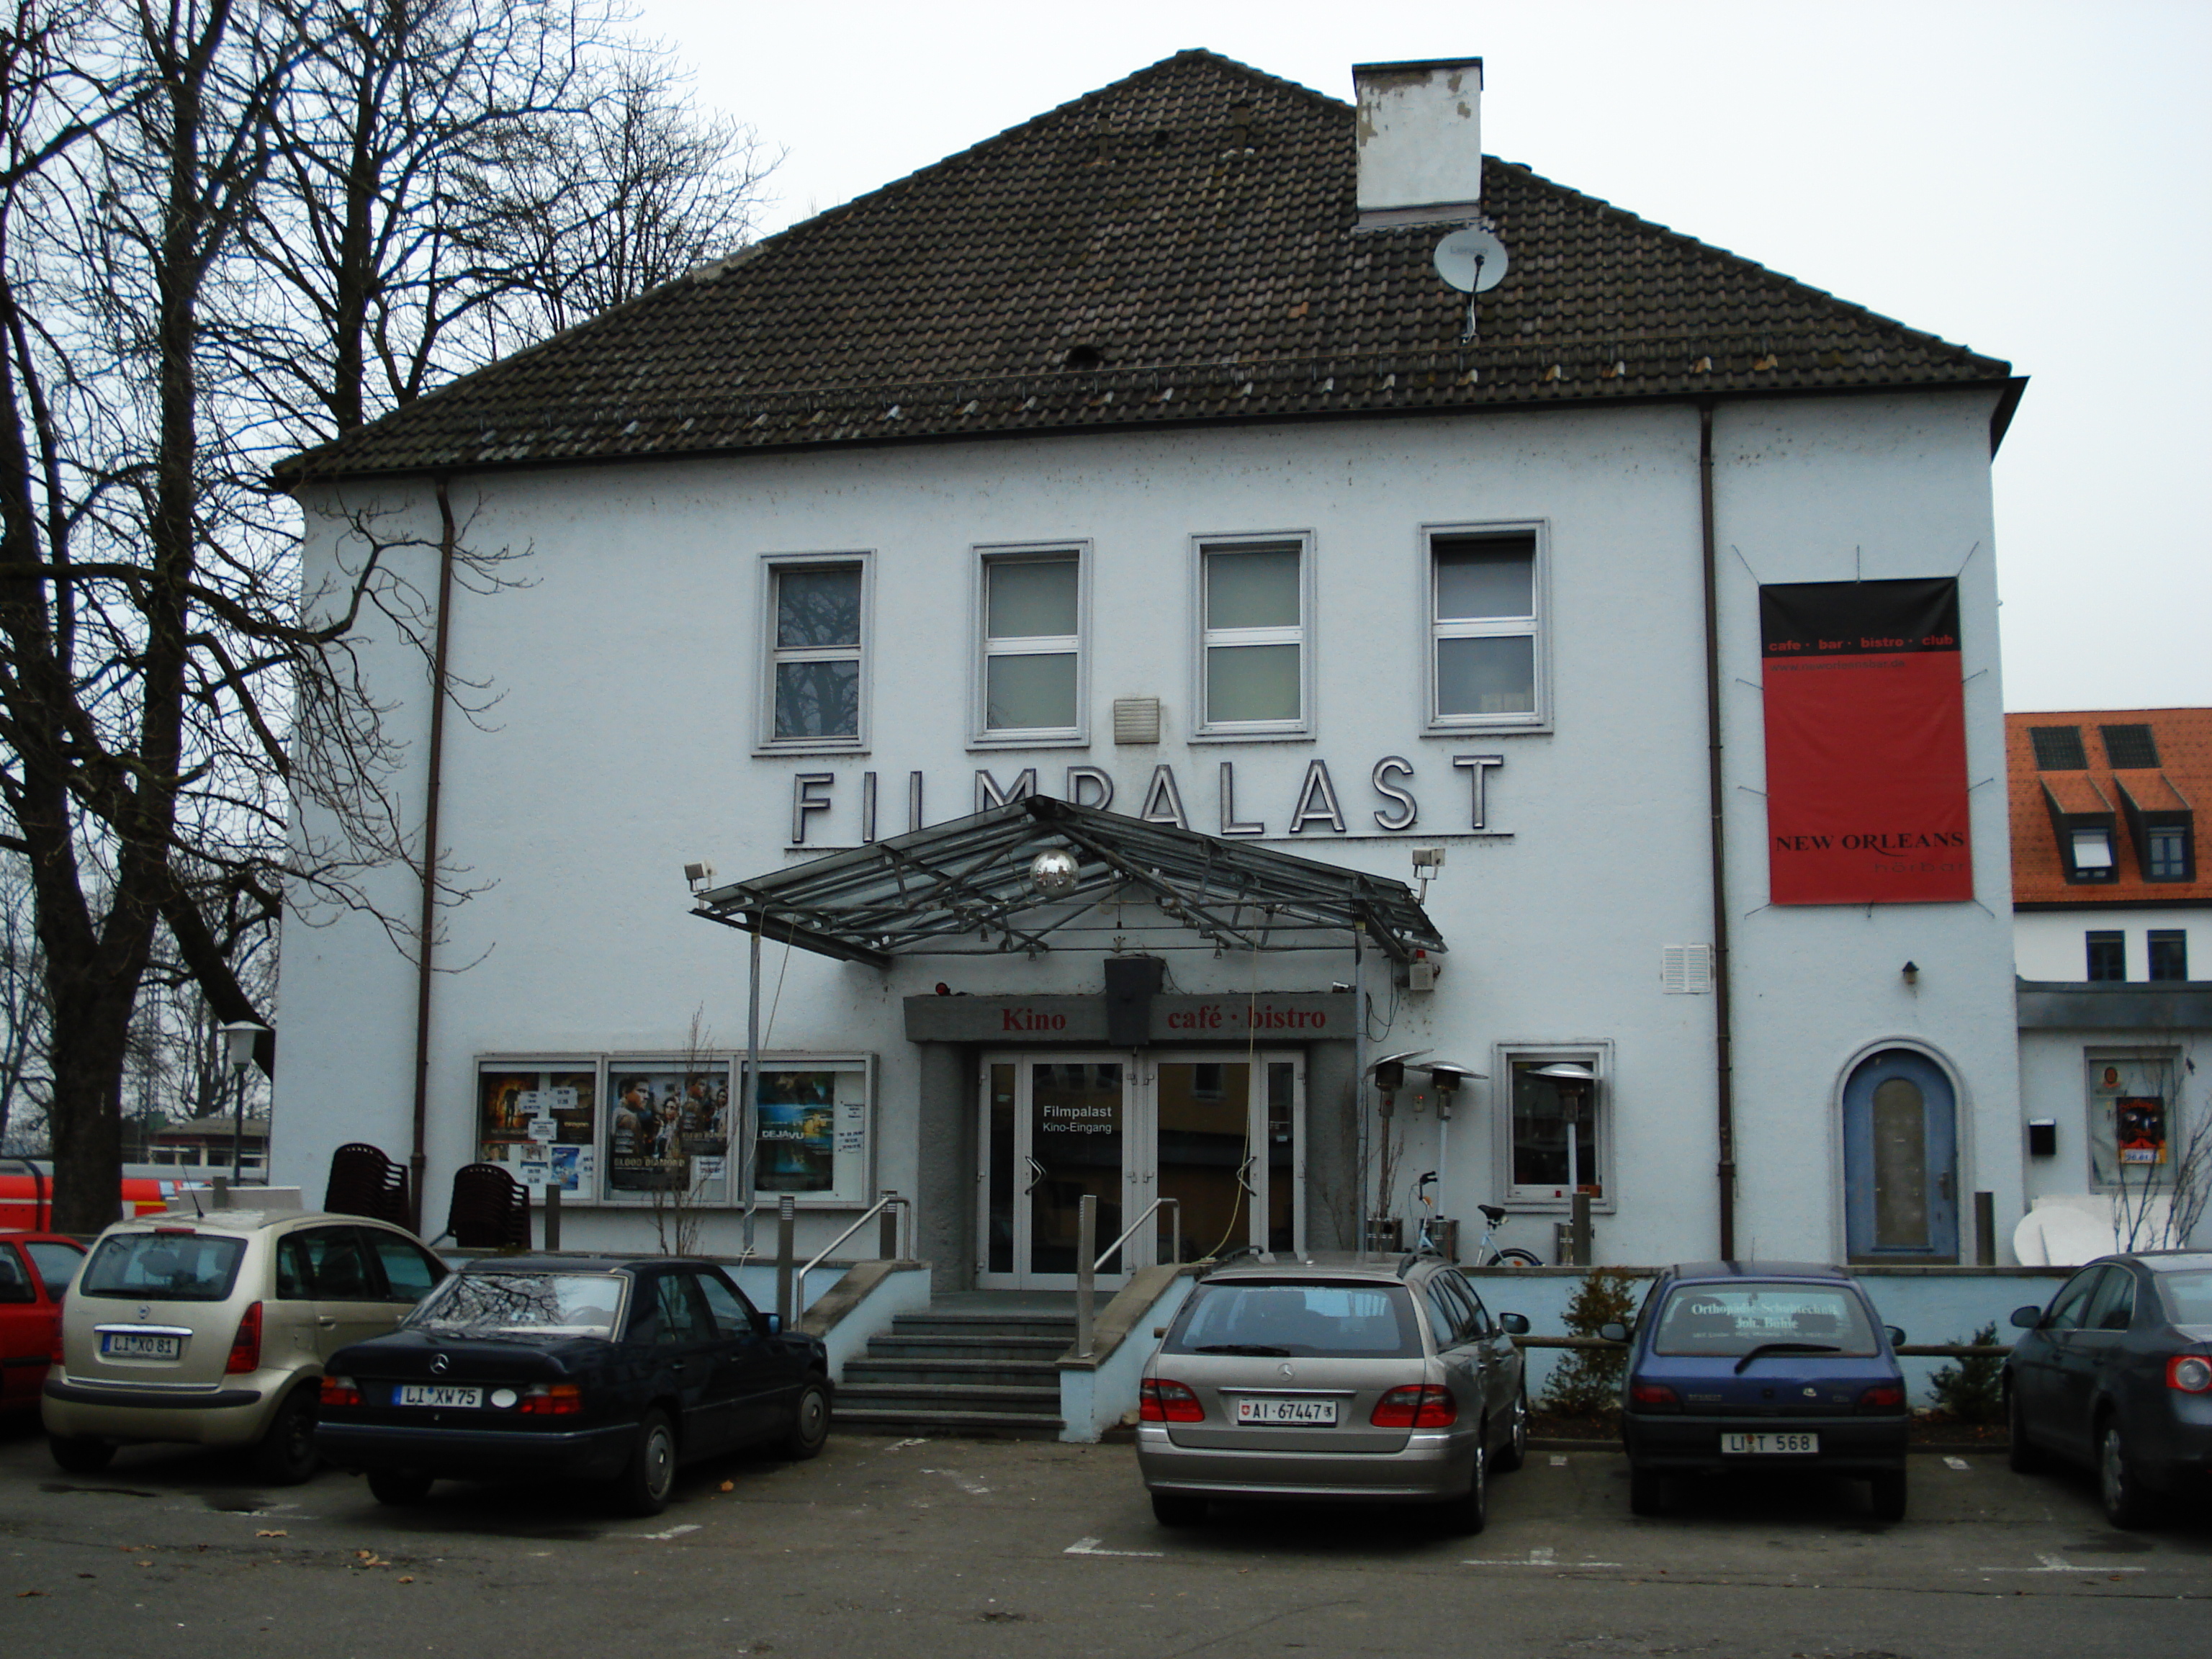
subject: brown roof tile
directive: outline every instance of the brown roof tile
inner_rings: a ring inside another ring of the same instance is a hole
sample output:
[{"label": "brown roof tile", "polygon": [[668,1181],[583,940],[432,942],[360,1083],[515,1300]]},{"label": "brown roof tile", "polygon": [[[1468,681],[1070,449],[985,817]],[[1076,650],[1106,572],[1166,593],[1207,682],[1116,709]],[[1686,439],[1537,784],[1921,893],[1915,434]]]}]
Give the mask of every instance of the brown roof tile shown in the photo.
[{"label": "brown roof tile", "polygon": [[[1347,105],[1207,52],[1187,51],[580,325],[278,469],[288,478],[1269,416],[1359,415],[1680,396],[2000,383],[2009,365],[1912,330],[1494,158],[1485,159],[1484,201],[1513,258],[1507,278],[1482,301],[1479,344],[1460,345],[1465,301],[1433,274],[1436,226],[1356,232],[1353,112]],[[1100,367],[1070,369],[1077,346],[1099,353]]]},{"label": "brown roof tile", "polygon": [[[2212,864],[2203,842],[2208,825],[2193,823],[2196,881],[2147,881],[2125,816],[2128,796],[2141,811],[2195,810],[2212,804],[2212,708],[2008,714],[2006,717],[2014,902],[2015,905],[2212,902]],[[2058,799],[2062,811],[2115,813],[2117,876],[2112,883],[2069,884],[2044,793],[2047,789]],[[2087,770],[2039,770],[2030,732],[2042,727],[2075,727],[2081,736]],[[2100,726],[2148,726],[2160,764],[2156,769],[2112,768]]]}]

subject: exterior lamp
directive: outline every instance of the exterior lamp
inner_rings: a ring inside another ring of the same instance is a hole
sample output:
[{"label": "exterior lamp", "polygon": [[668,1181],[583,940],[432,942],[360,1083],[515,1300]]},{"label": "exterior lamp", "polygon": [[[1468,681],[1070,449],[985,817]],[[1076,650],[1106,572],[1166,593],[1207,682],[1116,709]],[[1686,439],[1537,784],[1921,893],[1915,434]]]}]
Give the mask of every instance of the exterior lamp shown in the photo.
[{"label": "exterior lamp", "polygon": [[222,1023],[219,1028],[224,1042],[225,1059],[233,1073],[237,1092],[234,1132],[234,1152],[231,1180],[234,1185],[240,1183],[242,1170],[242,1149],[246,1095],[242,1074],[246,1066],[252,1062],[258,1038],[267,1034],[269,1028],[250,1019]]},{"label": "exterior lamp", "polygon": [[714,867],[709,861],[686,862],[684,867],[684,873],[690,890],[696,894],[712,884],[714,875]]},{"label": "exterior lamp", "polygon": [[1917,985],[1920,971],[1915,961],[1908,960],[1904,965],[1901,972],[1904,981],[1909,986]]},{"label": "exterior lamp", "polygon": [[1577,1127],[1581,1120],[1583,1103],[1594,1088],[1596,1075],[1589,1067],[1571,1062],[1559,1062],[1534,1069],[1533,1074],[1553,1081],[1560,1103],[1561,1116],[1567,1127],[1566,1140],[1569,1192],[1575,1193],[1581,1189]]},{"label": "exterior lamp", "polygon": [[1064,848],[1050,848],[1037,854],[1030,865],[1028,878],[1040,894],[1051,897],[1061,896],[1072,890],[1079,883],[1080,873],[1079,864],[1074,855]]}]

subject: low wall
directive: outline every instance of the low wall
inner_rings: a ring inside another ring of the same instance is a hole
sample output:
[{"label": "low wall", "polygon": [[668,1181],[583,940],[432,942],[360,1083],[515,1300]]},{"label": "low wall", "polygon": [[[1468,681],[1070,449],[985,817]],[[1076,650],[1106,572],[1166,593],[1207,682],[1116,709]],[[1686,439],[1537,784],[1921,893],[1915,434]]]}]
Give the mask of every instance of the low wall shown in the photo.
[{"label": "low wall", "polygon": [[1200,1269],[1194,1264],[1179,1267],[1170,1264],[1137,1270],[1094,1321],[1092,1352],[1086,1356],[1071,1351],[1059,1359],[1063,1442],[1094,1443],[1137,1407],[1143,1368],[1159,1344],[1154,1331],[1167,1323],[1188,1297]]},{"label": "low wall", "polygon": [[[824,1340],[832,1382],[842,1381],[843,1368],[849,1359],[865,1352],[872,1338],[889,1331],[898,1315],[927,1310],[930,1303],[931,1263],[911,1261],[872,1261],[856,1263],[817,1296],[798,1320],[798,1329]],[[775,1270],[772,1265],[764,1270],[768,1281],[764,1306],[774,1306]],[[828,1273],[818,1272],[809,1279],[809,1291],[829,1279]]]},{"label": "low wall", "polygon": [[[1847,1270],[1860,1282],[1884,1322],[1904,1329],[1909,1344],[1964,1344],[1985,1325],[1996,1324],[1997,1343],[2009,1345],[2016,1335],[2008,1321],[2012,1309],[2030,1303],[2045,1304],[2074,1267],[1863,1267]],[[1463,1273],[1493,1316],[1510,1312],[1528,1316],[1533,1336],[1566,1335],[1565,1311],[1586,1270],[1570,1267],[1511,1268],[1462,1268]],[[1944,1358],[1905,1356],[1900,1361],[1914,1406],[1932,1404],[1929,1379],[1936,1368],[1957,1362]],[[1568,1358],[1561,1350],[1526,1349],[1531,1398],[1540,1401],[1553,1368]],[[1656,1277],[1657,1268],[1612,1268],[1643,1282]],[[1638,1282],[1634,1293],[1640,1302],[1647,1285]]]}]

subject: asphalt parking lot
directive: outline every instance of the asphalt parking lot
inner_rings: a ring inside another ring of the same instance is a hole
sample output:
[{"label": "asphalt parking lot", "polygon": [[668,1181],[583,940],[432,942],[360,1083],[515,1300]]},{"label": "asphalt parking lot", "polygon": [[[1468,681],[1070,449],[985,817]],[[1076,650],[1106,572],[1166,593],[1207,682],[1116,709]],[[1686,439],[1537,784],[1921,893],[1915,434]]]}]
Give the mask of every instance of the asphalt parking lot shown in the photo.
[{"label": "asphalt parking lot", "polygon": [[1495,1483],[1490,1528],[1474,1539],[1446,1535],[1417,1511],[1220,1506],[1205,1528],[1171,1534],[1153,1524],[1128,1447],[837,1437],[813,1464],[737,1458],[688,1470],[665,1516],[619,1521],[586,1492],[442,1485],[420,1509],[380,1507],[360,1480],[326,1471],[299,1488],[262,1489],[234,1462],[185,1449],[127,1449],[99,1476],[63,1475],[27,1424],[0,1432],[0,1599],[11,1654],[598,1655],[1077,1654],[1146,1656],[1489,1651],[1564,1656],[1686,1654],[1829,1659],[2203,1652],[2212,1587],[2212,1516],[2137,1534],[2106,1528],[2086,1479],[2014,1476],[1996,1455],[1915,1456],[1911,1514],[1896,1526],[1873,1520],[1863,1484],[1824,1480],[1717,1485],[1659,1520],[1628,1515],[1625,1464],[1613,1451],[1533,1452],[1528,1468]]}]

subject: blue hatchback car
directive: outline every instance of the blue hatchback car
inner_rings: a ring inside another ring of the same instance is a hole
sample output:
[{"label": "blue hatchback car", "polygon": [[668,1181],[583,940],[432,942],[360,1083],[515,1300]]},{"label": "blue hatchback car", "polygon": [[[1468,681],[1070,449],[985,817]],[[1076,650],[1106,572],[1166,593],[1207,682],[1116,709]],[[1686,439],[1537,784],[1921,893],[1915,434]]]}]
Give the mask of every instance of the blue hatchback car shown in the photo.
[{"label": "blue hatchback car", "polygon": [[1857,1283],[1834,1267],[1817,1264],[1747,1261],[1674,1265],[1660,1274],[1631,1330],[1612,1324],[1601,1334],[1631,1344],[1623,1395],[1623,1434],[1630,1467],[1632,1509],[1640,1516],[1660,1513],[1674,1477],[1744,1470],[1823,1473],[1870,1479],[1875,1514],[1882,1520],[1900,1520],[1906,1509],[1908,1419],[1905,1388],[1894,1352],[1905,1333],[1881,1325]]}]

